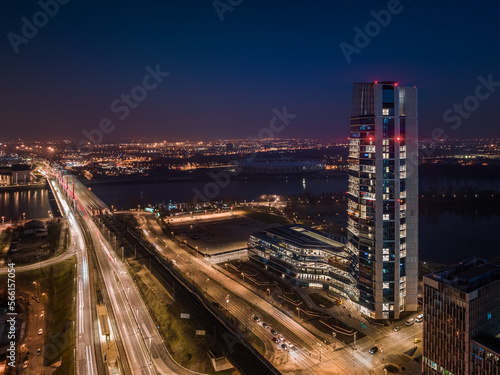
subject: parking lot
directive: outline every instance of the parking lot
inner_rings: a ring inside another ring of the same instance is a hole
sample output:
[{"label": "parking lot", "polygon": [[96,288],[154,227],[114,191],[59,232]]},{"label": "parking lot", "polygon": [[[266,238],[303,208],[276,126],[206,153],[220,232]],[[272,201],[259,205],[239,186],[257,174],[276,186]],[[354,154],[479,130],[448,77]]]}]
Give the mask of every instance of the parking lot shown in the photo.
[{"label": "parking lot", "polygon": [[235,213],[234,215],[218,218],[199,218],[177,222],[171,222],[170,225],[179,241],[185,241],[193,248],[197,249],[204,254],[213,255],[223,252],[246,248],[249,237],[252,232],[260,231],[267,228],[279,225],[266,223]]}]

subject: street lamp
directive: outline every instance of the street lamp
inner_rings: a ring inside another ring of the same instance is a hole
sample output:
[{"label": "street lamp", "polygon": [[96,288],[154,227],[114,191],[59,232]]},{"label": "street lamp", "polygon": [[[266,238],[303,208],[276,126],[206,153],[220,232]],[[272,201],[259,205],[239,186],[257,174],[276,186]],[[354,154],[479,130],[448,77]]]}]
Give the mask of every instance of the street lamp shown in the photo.
[{"label": "street lamp", "polygon": [[206,280],[206,294],[207,292],[209,279],[208,277]]}]

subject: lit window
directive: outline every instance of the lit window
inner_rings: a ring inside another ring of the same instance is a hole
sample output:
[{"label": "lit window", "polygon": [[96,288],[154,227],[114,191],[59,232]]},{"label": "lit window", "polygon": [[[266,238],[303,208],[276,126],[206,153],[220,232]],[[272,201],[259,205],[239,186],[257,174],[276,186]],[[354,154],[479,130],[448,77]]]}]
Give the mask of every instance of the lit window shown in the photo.
[{"label": "lit window", "polygon": [[383,216],[383,220],[390,220],[389,216],[391,215],[388,214],[384,214]]},{"label": "lit window", "polygon": [[389,289],[389,283],[383,283],[383,289]]},{"label": "lit window", "polygon": [[382,114],[385,116],[389,115],[389,109],[387,108],[383,108],[382,110]]}]

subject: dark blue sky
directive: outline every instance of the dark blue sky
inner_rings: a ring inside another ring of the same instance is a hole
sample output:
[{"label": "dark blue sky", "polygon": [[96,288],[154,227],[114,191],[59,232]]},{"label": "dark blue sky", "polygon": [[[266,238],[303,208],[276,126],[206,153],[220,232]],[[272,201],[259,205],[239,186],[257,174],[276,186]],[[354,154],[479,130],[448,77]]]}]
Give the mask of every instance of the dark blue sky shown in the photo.
[{"label": "dark blue sky", "polygon": [[[500,6],[495,0],[476,2],[402,0],[391,21],[347,62],[339,46],[343,42],[354,45],[355,27],[362,29],[374,18],[369,12],[387,10],[387,1],[283,1],[244,0],[220,20],[211,0],[149,1],[69,1],[25,44],[19,44],[17,54],[9,40],[9,32],[22,37],[23,16],[31,21],[40,7],[36,0],[4,0],[0,14],[2,41],[0,45],[1,67],[0,140],[21,137],[25,139],[82,139],[82,130],[98,128],[100,120],[108,117],[116,128],[103,139],[111,140],[129,137],[146,137],[169,140],[258,137],[259,130],[268,127],[275,108],[287,107],[288,112],[298,116],[276,136],[329,139],[348,135],[352,81],[397,80],[403,85],[415,85],[419,88],[420,138],[430,137],[433,129],[441,128],[448,137],[499,137],[500,87],[491,87],[489,98],[480,100],[469,99],[468,107],[474,109],[459,127],[451,128],[457,122],[443,121],[443,113],[475,93],[479,75],[500,82],[499,16]],[[111,103],[141,84],[149,66],[155,68],[159,63],[160,71],[171,73],[155,89],[147,92],[147,97],[125,116],[123,112],[113,113]],[[233,4],[238,0],[220,0],[220,3]],[[43,23],[43,14],[37,20]]]}]

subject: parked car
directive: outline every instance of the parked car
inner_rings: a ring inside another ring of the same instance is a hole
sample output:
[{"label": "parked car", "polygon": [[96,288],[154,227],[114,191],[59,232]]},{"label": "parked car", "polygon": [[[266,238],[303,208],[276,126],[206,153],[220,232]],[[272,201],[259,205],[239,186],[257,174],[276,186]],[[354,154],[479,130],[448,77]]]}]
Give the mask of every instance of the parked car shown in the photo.
[{"label": "parked car", "polygon": [[395,328],[394,326],[394,331],[397,332],[401,330],[401,326],[396,326]]},{"label": "parked car", "polygon": [[42,335],[43,331],[41,328],[38,330],[38,334],[41,335]]},{"label": "parked car", "polygon": [[286,351],[288,349],[286,344],[283,344],[281,345],[282,349]]},{"label": "parked car", "polygon": [[419,314],[421,315],[418,315],[415,321],[416,323],[420,323],[423,322],[423,314]]},{"label": "parked car", "polygon": [[253,317],[254,321],[259,322],[260,322],[260,318],[257,316],[255,316]]},{"label": "parked car", "polygon": [[29,364],[28,360],[25,360],[23,364],[23,368],[27,368],[29,365]]},{"label": "parked car", "polygon": [[376,347],[371,347],[373,348],[369,349],[369,353],[372,354],[374,354],[379,351],[378,347],[374,346]]},{"label": "parked car", "polygon": [[268,329],[270,327],[269,324],[265,323],[262,324],[263,328]]},{"label": "parked car", "polygon": [[41,348],[37,349],[37,355],[40,355],[41,353]]},{"label": "parked car", "polygon": [[277,339],[279,338],[273,337],[271,339],[274,343],[278,344],[279,340]]},{"label": "parked car", "polygon": [[276,330],[272,329],[271,328],[271,332],[274,336],[278,335],[278,332]]}]

